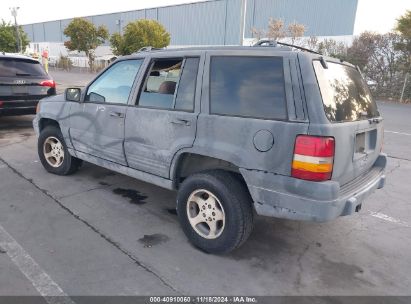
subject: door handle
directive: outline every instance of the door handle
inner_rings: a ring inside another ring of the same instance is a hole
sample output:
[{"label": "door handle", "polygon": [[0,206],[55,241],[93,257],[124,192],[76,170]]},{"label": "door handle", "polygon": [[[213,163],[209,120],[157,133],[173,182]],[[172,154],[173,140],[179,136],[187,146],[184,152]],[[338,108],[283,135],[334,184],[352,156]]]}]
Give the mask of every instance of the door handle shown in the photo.
[{"label": "door handle", "polygon": [[190,126],[191,122],[189,120],[177,118],[171,121],[172,124],[175,124],[189,126]]},{"label": "door handle", "polygon": [[120,118],[124,118],[124,113],[118,112],[111,112],[108,114],[112,117]]}]

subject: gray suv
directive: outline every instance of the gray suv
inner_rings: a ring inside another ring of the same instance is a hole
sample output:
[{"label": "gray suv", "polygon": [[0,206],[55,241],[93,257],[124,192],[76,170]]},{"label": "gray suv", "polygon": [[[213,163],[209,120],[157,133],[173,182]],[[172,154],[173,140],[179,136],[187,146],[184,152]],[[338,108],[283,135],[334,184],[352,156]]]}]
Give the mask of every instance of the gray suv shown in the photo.
[{"label": "gray suv", "polygon": [[41,101],[33,126],[38,134],[38,154],[45,169],[54,174],[67,175],[76,171],[83,160],[162,187],[178,191],[177,211],[181,225],[188,238],[196,247],[211,253],[226,253],[238,247],[251,235],[255,214],[297,220],[326,221],[358,212],[365,198],[375,190],[383,187],[385,179],[386,156],[381,153],[383,138],[383,123],[376,105],[359,71],[348,63],[307,52],[299,52],[283,46],[260,47],[223,47],[141,51],[133,55],[120,58],[100,74],[84,89],[68,88],[64,95],[47,98]]}]

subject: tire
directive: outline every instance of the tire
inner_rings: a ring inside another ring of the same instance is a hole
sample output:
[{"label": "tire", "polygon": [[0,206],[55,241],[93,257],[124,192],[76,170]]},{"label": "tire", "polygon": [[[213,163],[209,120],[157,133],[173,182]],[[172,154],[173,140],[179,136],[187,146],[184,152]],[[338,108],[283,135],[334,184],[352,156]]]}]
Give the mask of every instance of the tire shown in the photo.
[{"label": "tire", "polygon": [[[49,172],[58,175],[69,175],[75,172],[80,167],[82,162],[81,160],[70,155],[63,137],[61,132],[59,128],[55,126],[46,126],[40,133],[38,140],[38,154],[41,162],[44,168]],[[46,156],[46,153],[51,153],[51,156]],[[54,146],[56,148],[51,148]]]},{"label": "tire", "polygon": [[252,199],[245,184],[231,173],[224,171],[215,170],[192,175],[185,179],[178,192],[177,199],[177,211],[180,223],[184,232],[191,243],[198,248],[208,253],[219,254],[227,253],[239,247],[248,239],[253,227],[253,218]]}]

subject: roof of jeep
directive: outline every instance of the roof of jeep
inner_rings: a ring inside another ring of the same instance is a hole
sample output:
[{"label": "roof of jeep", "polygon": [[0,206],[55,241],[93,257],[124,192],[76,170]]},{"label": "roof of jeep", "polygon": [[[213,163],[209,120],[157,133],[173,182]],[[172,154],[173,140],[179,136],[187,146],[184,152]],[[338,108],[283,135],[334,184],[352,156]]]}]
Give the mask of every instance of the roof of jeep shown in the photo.
[{"label": "roof of jeep", "polygon": [[270,52],[275,51],[290,52],[294,51],[289,47],[278,46],[274,47],[262,46],[255,47],[251,46],[195,46],[193,47],[187,47],[169,48],[157,49],[153,48],[153,49],[142,50],[132,54],[124,57],[129,57],[144,56],[148,54],[167,54],[177,52],[189,52],[194,51],[198,52],[215,51],[247,51]]},{"label": "roof of jeep", "polygon": [[140,57],[145,57],[146,55],[157,54],[169,54],[173,57],[173,53],[180,53],[178,54],[180,57],[182,52],[196,52],[219,51],[236,51],[265,52],[288,52],[297,53],[306,56],[310,59],[318,59],[322,57],[327,61],[334,62],[338,62],[354,67],[353,65],[348,62],[340,60],[336,58],[323,55],[318,53],[295,49],[291,47],[287,46],[282,46],[279,45],[275,46],[198,46],[190,47],[168,48],[157,49],[155,48],[139,51],[130,55],[117,57],[119,60]]},{"label": "roof of jeep", "polygon": [[191,50],[200,51],[224,50],[268,50],[285,51],[289,51],[293,50],[289,47],[278,46],[272,47],[274,46],[221,46],[217,45],[215,46],[200,46],[184,47],[168,48],[158,49],[154,48],[149,51],[152,52],[161,52],[182,51],[187,51]]}]

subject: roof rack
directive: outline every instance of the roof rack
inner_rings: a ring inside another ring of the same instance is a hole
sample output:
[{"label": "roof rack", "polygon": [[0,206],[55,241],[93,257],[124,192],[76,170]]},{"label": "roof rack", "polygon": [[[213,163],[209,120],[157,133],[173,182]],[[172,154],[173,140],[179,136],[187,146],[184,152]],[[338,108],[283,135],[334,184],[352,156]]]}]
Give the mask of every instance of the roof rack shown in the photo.
[{"label": "roof rack", "polygon": [[279,42],[275,40],[265,39],[261,40],[260,40],[252,46],[264,46],[263,44],[267,44],[266,46],[270,46],[275,47],[279,45],[286,46],[308,52],[320,55],[324,55],[320,53],[303,47],[295,45],[282,42]]},{"label": "roof rack", "polygon": [[265,39],[261,39],[263,40],[260,40],[253,45],[254,46],[269,46],[276,47],[278,42],[275,40]]},{"label": "roof rack", "polygon": [[146,46],[141,48],[135,53],[144,52],[149,52],[155,50],[161,50],[161,48],[155,48],[151,46]]}]

